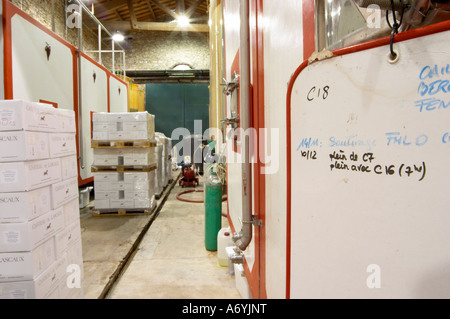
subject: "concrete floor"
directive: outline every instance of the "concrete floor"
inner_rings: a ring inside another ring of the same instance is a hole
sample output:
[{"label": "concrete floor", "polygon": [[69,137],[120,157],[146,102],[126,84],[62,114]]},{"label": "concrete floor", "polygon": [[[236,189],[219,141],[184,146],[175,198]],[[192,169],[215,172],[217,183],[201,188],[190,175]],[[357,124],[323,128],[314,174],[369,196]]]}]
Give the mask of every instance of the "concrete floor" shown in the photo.
[{"label": "concrete floor", "polygon": [[[173,189],[167,188],[158,203],[162,208],[151,216],[101,217],[94,217],[92,213],[93,202],[87,207],[81,210],[81,220],[84,266],[84,290],[86,299],[242,299],[236,287],[234,277],[228,273],[228,268],[219,266],[217,259],[217,252],[209,252],[204,247],[204,205],[179,201],[175,196],[187,188],[181,188],[176,182]],[[185,198],[198,199],[203,197],[202,193],[184,195]],[[222,218],[222,226],[228,226],[227,218]],[[222,207],[226,213],[226,201]],[[163,203],[166,196],[167,200]]]}]

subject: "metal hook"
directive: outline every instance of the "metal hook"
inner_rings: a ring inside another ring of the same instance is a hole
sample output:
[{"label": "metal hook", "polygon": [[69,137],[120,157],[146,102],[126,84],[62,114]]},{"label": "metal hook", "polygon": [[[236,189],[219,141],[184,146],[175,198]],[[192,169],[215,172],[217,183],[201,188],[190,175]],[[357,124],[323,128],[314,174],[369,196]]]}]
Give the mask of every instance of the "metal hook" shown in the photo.
[{"label": "metal hook", "polygon": [[47,57],[48,62],[51,54],[51,48],[50,44],[46,42],[46,46],[45,49],[47,56]]},{"label": "metal hook", "polygon": [[399,31],[399,29],[403,22],[404,13],[405,9],[405,5],[402,0],[400,0],[400,1],[402,8],[401,13],[400,20],[401,21],[397,22],[397,18],[395,8],[394,0],[391,0],[391,8],[393,19],[393,24],[390,23],[389,18],[389,10],[386,11],[386,20],[388,25],[391,29],[392,30],[391,34],[390,43],[390,52],[392,60],[397,60],[397,58],[398,52],[395,51],[393,47],[394,41],[394,37]]}]

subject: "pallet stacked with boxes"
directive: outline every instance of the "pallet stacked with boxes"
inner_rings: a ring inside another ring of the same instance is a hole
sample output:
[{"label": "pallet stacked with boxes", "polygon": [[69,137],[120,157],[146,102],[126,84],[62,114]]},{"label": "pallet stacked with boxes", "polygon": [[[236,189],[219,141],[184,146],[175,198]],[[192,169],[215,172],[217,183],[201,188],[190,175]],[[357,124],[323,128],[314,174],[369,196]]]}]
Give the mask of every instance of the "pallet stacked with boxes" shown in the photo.
[{"label": "pallet stacked with boxes", "polygon": [[172,150],[172,140],[164,135],[163,133],[157,132],[155,135],[158,141],[162,146],[161,158],[158,158],[161,166],[161,180],[157,183],[162,185],[164,189],[173,179],[172,168],[172,158],[171,154]]},{"label": "pallet stacked with boxes", "polygon": [[138,112],[134,113],[93,113],[93,133],[92,146],[94,150],[94,161],[92,167],[94,177],[95,211],[95,216],[117,215],[152,214],[156,206],[155,183],[157,164],[155,149],[157,145],[155,140],[154,123],[154,116],[146,112]]},{"label": "pallet stacked with boxes", "polygon": [[81,233],[79,213],[78,176],[75,134],[75,112],[67,110],[56,109],[46,104],[14,100],[2,100],[0,104],[0,287],[0,299],[11,299],[15,298],[28,299],[74,299],[83,298],[83,267]]},{"label": "pallet stacked with boxes", "polygon": [[155,188],[156,198],[158,199],[161,197],[164,190],[164,178],[163,180],[164,173],[163,156],[164,148],[164,144],[162,143],[158,137],[158,132],[154,135],[156,136],[157,146],[155,149],[155,155],[157,159],[157,167],[155,179]]}]

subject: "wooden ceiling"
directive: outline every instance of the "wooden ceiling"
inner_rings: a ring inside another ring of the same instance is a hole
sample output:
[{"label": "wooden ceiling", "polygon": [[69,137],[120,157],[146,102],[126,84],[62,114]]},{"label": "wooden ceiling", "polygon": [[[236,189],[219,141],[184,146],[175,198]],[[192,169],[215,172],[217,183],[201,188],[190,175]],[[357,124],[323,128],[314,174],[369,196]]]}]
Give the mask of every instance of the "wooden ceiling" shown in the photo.
[{"label": "wooden ceiling", "polygon": [[[171,31],[209,32],[208,21],[209,17],[208,8],[209,0],[83,0],[83,2],[94,14],[101,23],[109,30],[113,31],[148,30]],[[187,27],[180,27],[176,21],[180,15],[184,15],[190,18],[190,25]]]}]

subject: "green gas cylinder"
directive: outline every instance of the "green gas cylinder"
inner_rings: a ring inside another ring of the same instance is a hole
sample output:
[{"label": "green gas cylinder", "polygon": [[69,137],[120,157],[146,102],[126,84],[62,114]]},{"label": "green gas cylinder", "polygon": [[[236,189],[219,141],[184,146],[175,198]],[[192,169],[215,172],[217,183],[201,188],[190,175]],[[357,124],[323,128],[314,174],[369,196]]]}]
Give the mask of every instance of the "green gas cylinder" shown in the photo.
[{"label": "green gas cylinder", "polygon": [[217,251],[217,238],[218,234],[222,227],[222,184],[216,173],[213,170],[213,168],[210,168],[205,175],[204,189],[205,203],[205,246],[208,251]]}]

